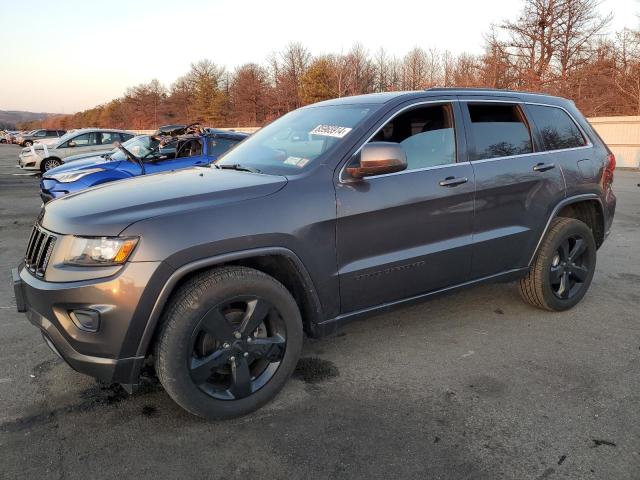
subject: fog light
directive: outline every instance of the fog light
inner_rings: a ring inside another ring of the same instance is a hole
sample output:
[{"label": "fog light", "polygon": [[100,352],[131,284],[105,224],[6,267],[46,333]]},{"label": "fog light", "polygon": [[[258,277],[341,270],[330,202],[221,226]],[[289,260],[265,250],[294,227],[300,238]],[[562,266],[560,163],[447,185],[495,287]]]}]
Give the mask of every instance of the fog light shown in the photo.
[{"label": "fog light", "polygon": [[86,331],[91,332],[95,332],[98,330],[100,322],[100,313],[97,311],[89,309],[83,309],[79,310],[75,310],[70,312],[70,316],[75,325],[80,329]]}]

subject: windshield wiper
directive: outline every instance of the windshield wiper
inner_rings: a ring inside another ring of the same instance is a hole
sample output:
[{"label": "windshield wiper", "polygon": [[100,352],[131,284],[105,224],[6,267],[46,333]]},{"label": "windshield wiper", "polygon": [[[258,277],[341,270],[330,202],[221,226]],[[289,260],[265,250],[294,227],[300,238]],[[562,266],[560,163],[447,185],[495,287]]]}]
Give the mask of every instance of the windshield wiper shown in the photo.
[{"label": "windshield wiper", "polygon": [[261,173],[261,171],[257,169],[251,167],[243,166],[240,164],[215,164],[216,168],[221,169],[227,169],[239,171],[244,171],[254,173]]}]

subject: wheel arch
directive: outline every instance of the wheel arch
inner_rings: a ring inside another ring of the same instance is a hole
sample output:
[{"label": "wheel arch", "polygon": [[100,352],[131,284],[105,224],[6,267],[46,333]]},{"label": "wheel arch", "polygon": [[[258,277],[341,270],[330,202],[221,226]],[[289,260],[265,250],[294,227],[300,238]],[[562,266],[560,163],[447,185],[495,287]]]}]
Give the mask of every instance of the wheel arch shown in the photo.
[{"label": "wheel arch", "polygon": [[311,277],[298,256],[291,250],[281,247],[262,248],[230,253],[201,259],[185,264],[174,271],[169,277],[162,288],[152,309],[138,346],[137,355],[146,356],[150,350],[156,337],[162,314],[168,301],[172,295],[181,285],[200,272],[214,268],[236,265],[249,267],[264,272],[282,283],[293,296],[300,308],[305,332],[310,336],[315,337],[318,333],[316,325],[323,319],[322,307]]},{"label": "wheel arch", "polygon": [[49,155],[49,156],[42,159],[39,166],[40,170],[44,173],[44,166],[47,160],[53,159],[56,160],[57,160],[62,164],[60,165],[64,164],[64,161],[60,158],[54,155]]},{"label": "wheel arch", "polygon": [[601,246],[604,241],[605,235],[605,220],[604,207],[601,198],[596,194],[582,194],[563,199],[553,210],[539,239],[529,263],[531,265],[536,255],[553,219],[557,217],[561,217],[574,218],[583,221],[592,230],[597,248]]}]

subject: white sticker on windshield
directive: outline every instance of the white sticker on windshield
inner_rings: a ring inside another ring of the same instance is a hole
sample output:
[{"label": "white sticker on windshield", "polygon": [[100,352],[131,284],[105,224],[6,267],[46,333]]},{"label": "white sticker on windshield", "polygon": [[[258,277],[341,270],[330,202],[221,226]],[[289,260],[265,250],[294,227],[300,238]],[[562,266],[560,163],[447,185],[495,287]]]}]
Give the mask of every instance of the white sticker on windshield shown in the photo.
[{"label": "white sticker on windshield", "polygon": [[317,125],[313,130],[309,132],[312,135],[330,136],[331,137],[342,138],[350,132],[353,128],[330,125]]},{"label": "white sticker on windshield", "polygon": [[309,161],[309,159],[301,157],[299,157],[289,156],[284,162],[285,164],[295,166],[299,168],[301,168],[305,166]]}]

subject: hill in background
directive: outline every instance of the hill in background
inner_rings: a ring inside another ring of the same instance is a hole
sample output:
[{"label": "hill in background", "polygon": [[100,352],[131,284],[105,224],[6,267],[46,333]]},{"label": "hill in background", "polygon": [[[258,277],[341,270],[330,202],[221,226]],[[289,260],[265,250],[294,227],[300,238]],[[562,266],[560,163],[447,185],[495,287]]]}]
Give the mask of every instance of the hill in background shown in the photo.
[{"label": "hill in background", "polygon": [[23,122],[35,121],[39,121],[56,114],[40,112],[14,111],[8,111],[0,110],[0,128],[5,128],[12,129],[16,128],[16,125]]}]

